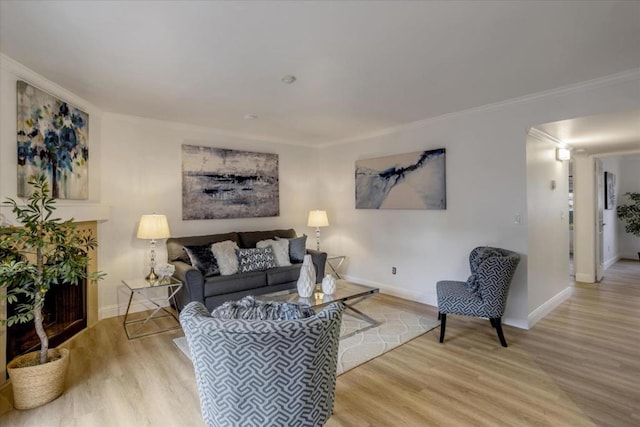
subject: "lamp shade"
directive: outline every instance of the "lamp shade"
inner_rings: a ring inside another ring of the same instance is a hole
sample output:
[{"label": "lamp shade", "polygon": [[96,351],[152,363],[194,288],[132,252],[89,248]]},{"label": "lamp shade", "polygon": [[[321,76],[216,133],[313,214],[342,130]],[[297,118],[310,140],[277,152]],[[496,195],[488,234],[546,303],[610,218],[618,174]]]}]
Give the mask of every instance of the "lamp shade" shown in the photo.
[{"label": "lamp shade", "polygon": [[137,232],[137,238],[144,239],[158,239],[170,237],[170,232],[166,216],[164,215],[151,214],[149,215],[142,215],[139,224]]},{"label": "lamp shade", "polygon": [[328,218],[326,211],[322,210],[314,210],[309,212],[308,221],[308,227],[324,227],[329,226]]}]

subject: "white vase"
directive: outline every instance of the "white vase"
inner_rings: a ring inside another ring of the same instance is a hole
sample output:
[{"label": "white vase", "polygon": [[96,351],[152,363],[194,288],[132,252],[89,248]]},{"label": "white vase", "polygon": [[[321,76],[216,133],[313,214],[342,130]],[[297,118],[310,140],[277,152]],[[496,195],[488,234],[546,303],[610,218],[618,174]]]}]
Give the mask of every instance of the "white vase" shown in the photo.
[{"label": "white vase", "polygon": [[323,278],[322,283],[322,290],[324,294],[332,295],[335,291],[336,289],[336,281],[335,279],[332,275],[328,274]]},{"label": "white vase", "polygon": [[311,255],[305,255],[303,263],[300,270],[300,274],[299,278],[297,282],[297,288],[299,296],[303,298],[307,298],[314,294],[313,293],[315,288],[315,269],[311,260]]}]

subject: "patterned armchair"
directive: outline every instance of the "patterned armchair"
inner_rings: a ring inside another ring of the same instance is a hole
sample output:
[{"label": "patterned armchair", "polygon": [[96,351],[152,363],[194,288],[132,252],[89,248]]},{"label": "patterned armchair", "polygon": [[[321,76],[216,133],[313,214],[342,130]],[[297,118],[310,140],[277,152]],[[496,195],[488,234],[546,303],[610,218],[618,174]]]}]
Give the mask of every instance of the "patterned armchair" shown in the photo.
[{"label": "patterned armchair", "polygon": [[517,266],[520,260],[519,254],[504,249],[489,247],[477,247],[471,251],[469,258],[471,275],[466,282],[454,281],[441,281],[437,283],[437,292],[439,316],[441,323],[440,343],[444,342],[447,314],[454,314],[489,318],[491,324],[496,330],[502,346],[507,347],[501,324],[501,318],[504,314],[509,288]]},{"label": "patterned armchair", "polygon": [[342,303],[333,303],[314,316],[296,320],[249,320],[239,319],[225,320],[212,317],[201,303],[193,302],[185,307],[179,317],[187,339],[194,366],[202,413],[207,426],[322,426],[332,414],[335,392],[337,356],[343,307]]}]

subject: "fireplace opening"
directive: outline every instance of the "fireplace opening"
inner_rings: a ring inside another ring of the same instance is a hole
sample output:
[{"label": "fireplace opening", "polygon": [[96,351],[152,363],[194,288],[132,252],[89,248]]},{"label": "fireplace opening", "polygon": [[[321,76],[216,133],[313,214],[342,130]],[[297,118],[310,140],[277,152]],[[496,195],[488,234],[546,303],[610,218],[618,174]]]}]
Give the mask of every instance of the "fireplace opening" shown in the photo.
[{"label": "fireplace opening", "polygon": [[[87,324],[86,294],[87,290],[87,279],[80,281],[77,285],[67,284],[53,285],[47,293],[43,310],[43,324],[46,332],[49,337],[49,344],[50,348],[56,347],[85,328]],[[7,328],[7,344],[6,351],[7,361],[26,353],[40,349],[40,341],[35,331],[34,321],[22,324],[16,324]],[[7,308],[8,316],[13,316],[20,301],[10,304]]]}]

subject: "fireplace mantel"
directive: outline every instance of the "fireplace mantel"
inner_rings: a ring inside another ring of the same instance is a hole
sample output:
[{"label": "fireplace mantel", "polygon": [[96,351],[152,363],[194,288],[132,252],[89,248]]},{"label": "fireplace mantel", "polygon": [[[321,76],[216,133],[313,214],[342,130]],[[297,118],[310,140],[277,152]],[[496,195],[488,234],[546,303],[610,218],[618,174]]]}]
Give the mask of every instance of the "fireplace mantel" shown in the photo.
[{"label": "fireplace mantel", "polygon": [[[110,206],[97,203],[90,203],[79,201],[76,204],[71,201],[56,201],[56,205],[55,215],[63,220],[67,220],[72,218],[77,222],[95,221],[98,222],[109,220]],[[16,225],[16,221],[10,205],[3,203],[0,206],[0,214],[2,214],[7,222]],[[19,206],[24,207],[24,204],[19,203]]]},{"label": "fireplace mantel", "polygon": [[[62,219],[68,219],[73,217],[78,226],[79,230],[90,233],[98,239],[98,245],[101,239],[98,233],[97,225],[99,221],[104,221],[108,219],[108,208],[104,205],[84,205],[84,210],[82,205],[67,205],[56,202],[56,215]],[[98,320],[98,284],[94,282],[87,282],[86,308],[87,312],[87,327],[93,326]],[[0,325],[0,388],[5,384],[6,362],[6,325]],[[97,256],[98,247],[88,253],[90,260],[87,268],[89,272],[93,272],[98,271]],[[4,204],[0,211],[9,223],[16,224],[15,219],[9,207]],[[0,301],[0,317],[6,316],[6,299],[2,298]],[[86,215],[91,215],[90,219],[82,219]]]}]

